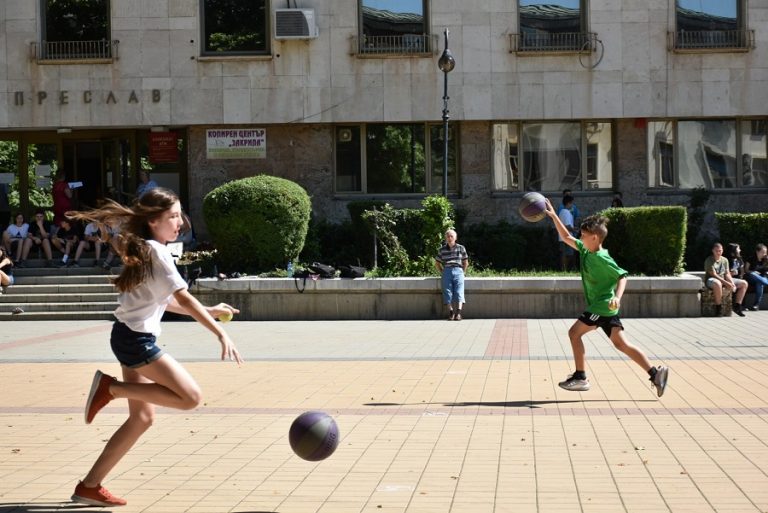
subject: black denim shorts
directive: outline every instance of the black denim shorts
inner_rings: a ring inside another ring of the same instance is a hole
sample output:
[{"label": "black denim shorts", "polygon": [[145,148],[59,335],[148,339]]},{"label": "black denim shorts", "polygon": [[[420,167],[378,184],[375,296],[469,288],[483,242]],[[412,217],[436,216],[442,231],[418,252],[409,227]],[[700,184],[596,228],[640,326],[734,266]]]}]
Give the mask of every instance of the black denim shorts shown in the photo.
[{"label": "black denim shorts", "polygon": [[165,353],[156,344],[156,337],[150,333],[135,332],[119,321],[114,322],[110,340],[112,351],[121,365],[130,368],[137,368],[148,364],[160,358]]}]

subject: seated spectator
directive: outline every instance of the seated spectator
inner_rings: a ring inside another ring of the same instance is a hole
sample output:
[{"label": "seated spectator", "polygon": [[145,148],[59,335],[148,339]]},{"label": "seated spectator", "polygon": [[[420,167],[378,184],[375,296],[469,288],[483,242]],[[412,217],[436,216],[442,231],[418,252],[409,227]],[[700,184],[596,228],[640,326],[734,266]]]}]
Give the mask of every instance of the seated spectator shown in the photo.
[{"label": "seated spectator", "polygon": [[78,223],[67,218],[61,220],[58,230],[52,239],[53,244],[62,254],[62,259],[59,267],[65,267],[68,265],[69,255],[74,246],[75,248],[81,236]]},{"label": "seated spectator", "polygon": [[712,253],[705,261],[704,268],[706,275],[706,286],[712,291],[715,307],[715,315],[718,316],[722,314],[722,303],[723,287],[732,290],[733,296],[733,311],[741,317],[745,316],[742,310],[742,302],[746,293],[747,285],[746,281],[739,279],[735,279],[731,276],[728,259],[723,256],[723,246],[720,242],[713,244]]},{"label": "seated spectator", "polygon": [[759,311],[765,287],[768,286],[768,247],[761,243],[756,246],[754,254],[747,258],[745,266],[745,280],[754,287],[754,304],[747,308],[752,311]]},{"label": "seated spectator", "polygon": [[39,210],[35,213],[35,217],[29,228],[27,237],[24,241],[24,245],[21,259],[18,264],[19,267],[24,267],[24,263],[28,257],[30,251],[33,246],[42,248],[46,257],[46,267],[52,266],[52,252],[50,240],[52,231],[52,226],[50,222],[46,220],[44,210]]},{"label": "seated spectator", "polygon": [[15,217],[15,222],[9,225],[3,233],[3,246],[9,256],[13,257],[15,252],[14,262],[18,262],[21,260],[24,242],[28,234],[29,226],[24,220],[24,215],[21,213],[17,213]]},{"label": "seated spectator", "polygon": [[69,264],[70,267],[79,267],[79,260],[83,252],[93,248],[95,256],[94,266],[100,266],[99,262],[101,258],[101,253],[103,249],[107,249],[108,253],[107,259],[105,259],[105,263],[112,258],[111,251],[111,246],[108,246],[109,235],[105,227],[100,227],[96,222],[92,222],[85,226],[82,238],[79,242],[76,250],[74,258]]},{"label": "seated spectator", "polygon": [[735,243],[729,243],[726,257],[728,258],[730,264],[729,268],[732,278],[737,279],[744,280],[745,270],[745,263],[741,256],[740,244]]},{"label": "seated spectator", "polygon": [[14,278],[12,272],[13,263],[6,253],[4,248],[0,247],[0,287],[2,287],[2,292],[5,292],[5,289],[14,283]]}]

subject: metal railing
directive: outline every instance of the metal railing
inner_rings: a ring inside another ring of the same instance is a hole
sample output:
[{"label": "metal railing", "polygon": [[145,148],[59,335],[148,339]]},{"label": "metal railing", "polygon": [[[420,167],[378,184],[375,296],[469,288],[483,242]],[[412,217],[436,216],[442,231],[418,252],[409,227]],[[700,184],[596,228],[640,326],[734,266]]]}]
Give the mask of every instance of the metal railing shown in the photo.
[{"label": "metal railing", "polygon": [[423,34],[401,34],[403,35],[379,36],[372,36],[368,35],[360,36],[353,36],[351,39],[351,53],[354,55],[429,55],[437,53],[438,39],[437,35]]},{"label": "metal railing", "polygon": [[509,34],[510,38],[510,52],[522,54],[529,53],[572,53],[587,54],[596,51],[597,39],[597,34],[589,32],[572,32],[570,33],[535,33]]},{"label": "metal railing", "polygon": [[669,49],[674,51],[699,50],[728,51],[748,51],[756,47],[754,30],[716,30],[690,31],[680,30],[680,31],[668,33],[669,41]]},{"label": "metal railing", "polygon": [[118,40],[76,41],[44,41],[31,43],[31,53],[32,59],[39,62],[52,61],[110,61],[118,58]]}]

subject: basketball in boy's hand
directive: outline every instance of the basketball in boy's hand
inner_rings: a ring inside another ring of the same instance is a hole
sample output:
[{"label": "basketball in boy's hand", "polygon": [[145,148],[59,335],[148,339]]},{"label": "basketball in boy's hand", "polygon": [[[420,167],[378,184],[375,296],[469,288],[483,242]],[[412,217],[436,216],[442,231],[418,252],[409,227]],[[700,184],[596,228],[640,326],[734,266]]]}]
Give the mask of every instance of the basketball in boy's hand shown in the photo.
[{"label": "basketball in boy's hand", "polygon": [[544,196],[537,192],[528,192],[521,199],[518,210],[522,218],[529,222],[538,222],[546,217],[546,200]]},{"label": "basketball in boy's hand", "polygon": [[339,439],[338,427],[334,419],[325,413],[318,411],[309,411],[302,414],[293,421],[289,431],[289,443],[294,452],[303,459],[310,461],[317,461],[325,459],[336,450]]}]

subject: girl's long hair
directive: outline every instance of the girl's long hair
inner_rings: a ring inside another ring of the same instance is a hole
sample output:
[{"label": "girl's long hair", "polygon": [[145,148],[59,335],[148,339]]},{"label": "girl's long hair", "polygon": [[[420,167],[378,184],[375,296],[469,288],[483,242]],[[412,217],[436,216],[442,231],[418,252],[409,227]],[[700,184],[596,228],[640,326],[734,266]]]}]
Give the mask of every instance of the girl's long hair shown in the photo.
[{"label": "girl's long hair", "polygon": [[156,219],[180,200],[173,191],[158,187],[148,191],[129,207],[124,206],[112,200],[108,200],[99,208],[83,211],[71,211],[66,213],[67,217],[86,222],[96,222],[100,227],[109,226],[119,233],[113,236],[116,240],[116,249],[123,263],[123,268],[119,276],[112,281],[120,292],[130,292],[152,276],[152,262],[150,246],[146,241],[152,237],[149,222]]}]

